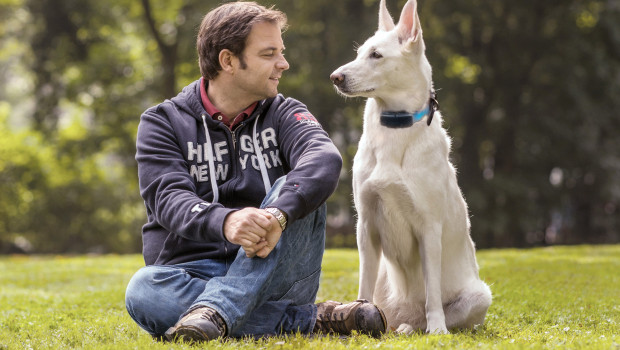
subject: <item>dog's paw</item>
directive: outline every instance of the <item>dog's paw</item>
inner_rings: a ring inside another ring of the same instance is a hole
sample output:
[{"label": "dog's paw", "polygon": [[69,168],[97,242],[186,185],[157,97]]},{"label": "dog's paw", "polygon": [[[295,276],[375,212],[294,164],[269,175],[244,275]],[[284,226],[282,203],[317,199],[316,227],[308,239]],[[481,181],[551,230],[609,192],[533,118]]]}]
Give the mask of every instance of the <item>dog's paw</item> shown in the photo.
[{"label": "dog's paw", "polygon": [[427,321],[426,334],[449,334],[446,325],[444,312],[440,308],[440,310],[433,312],[427,312]]},{"label": "dog's paw", "polygon": [[403,323],[396,329],[396,333],[399,334],[407,335],[411,335],[414,331],[413,327],[411,325],[404,323]]},{"label": "dog's paw", "polygon": [[449,332],[446,327],[444,323],[443,325],[429,325],[426,330],[426,333],[431,334],[438,335],[445,334],[449,334]]}]

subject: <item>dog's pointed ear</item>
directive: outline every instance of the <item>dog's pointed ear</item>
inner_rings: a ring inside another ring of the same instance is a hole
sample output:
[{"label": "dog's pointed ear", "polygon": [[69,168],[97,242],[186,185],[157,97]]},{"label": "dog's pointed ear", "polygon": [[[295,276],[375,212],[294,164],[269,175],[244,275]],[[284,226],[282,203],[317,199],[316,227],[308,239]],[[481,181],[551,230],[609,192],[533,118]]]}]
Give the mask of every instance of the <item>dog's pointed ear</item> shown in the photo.
[{"label": "dog's pointed ear", "polygon": [[379,15],[379,27],[378,29],[382,31],[391,31],[395,26],[394,22],[387,9],[386,2],[386,0],[381,0],[380,2]]},{"label": "dog's pointed ear", "polygon": [[416,42],[421,37],[422,31],[417,11],[417,0],[408,0],[403,9],[400,17],[399,22],[396,27],[398,34],[400,42],[404,44]]}]

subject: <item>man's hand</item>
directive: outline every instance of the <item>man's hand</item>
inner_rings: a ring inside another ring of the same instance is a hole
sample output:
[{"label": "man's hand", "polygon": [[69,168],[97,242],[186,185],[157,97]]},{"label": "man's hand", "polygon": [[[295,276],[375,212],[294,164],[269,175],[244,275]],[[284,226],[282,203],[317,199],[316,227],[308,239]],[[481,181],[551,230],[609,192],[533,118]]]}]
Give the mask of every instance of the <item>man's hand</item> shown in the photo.
[{"label": "man's hand", "polygon": [[268,213],[261,209],[253,208],[247,208],[230,213],[226,218],[224,224],[224,235],[229,242],[239,245],[243,247],[248,257],[254,257],[256,253],[265,247],[268,243],[266,239],[267,233],[271,231],[273,224],[271,220],[272,216]]},{"label": "man's hand", "polygon": [[278,221],[274,216],[263,209],[252,208],[251,207],[230,213],[226,218],[224,224],[224,235],[229,242],[242,246],[246,252],[246,256],[251,258],[257,256],[263,258],[267,257],[274,248],[281,236],[282,230]]},{"label": "man's hand", "polygon": [[272,214],[268,212],[263,210],[264,212],[270,219],[271,226],[270,227],[271,229],[267,231],[265,238],[267,244],[255,253],[257,256],[263,258],[267,257],[275,247],[278,242],[280,238],[282,233],[282,229],[279,222]]}]

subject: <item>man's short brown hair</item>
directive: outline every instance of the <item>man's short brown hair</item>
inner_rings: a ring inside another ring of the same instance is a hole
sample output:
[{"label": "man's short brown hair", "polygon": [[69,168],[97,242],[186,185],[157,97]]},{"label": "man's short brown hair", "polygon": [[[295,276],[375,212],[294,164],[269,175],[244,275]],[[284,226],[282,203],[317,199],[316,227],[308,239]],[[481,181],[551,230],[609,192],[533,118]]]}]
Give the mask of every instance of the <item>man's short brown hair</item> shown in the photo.
[{"label": "man's short brown hair", "polygon": [[206,14],[202,21],[197,38],[197,48],[201,73],[204,78],[210,80],[214,79],[222,68],[219,62],[219,53],[225,48],[241,59],[242,69],[245,63],[242,56],[248,37],[254,24],[265,21],[278,24],[283,32],[287,27],[287,18],[284,13],[271,7],[267,8],[254,2],[232,2],[221,5]]}]

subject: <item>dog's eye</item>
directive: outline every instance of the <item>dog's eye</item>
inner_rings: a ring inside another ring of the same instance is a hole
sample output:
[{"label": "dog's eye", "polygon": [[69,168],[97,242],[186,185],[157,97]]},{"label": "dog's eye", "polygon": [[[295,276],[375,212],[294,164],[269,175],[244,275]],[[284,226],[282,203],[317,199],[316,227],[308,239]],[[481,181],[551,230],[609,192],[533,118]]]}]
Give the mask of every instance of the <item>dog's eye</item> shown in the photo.
[{"label": "dog's eye", "polygon": [[379,52],[375,51],[374,51],[370,54],[370,58],[375,59],[379,59],[383,57]]}]

